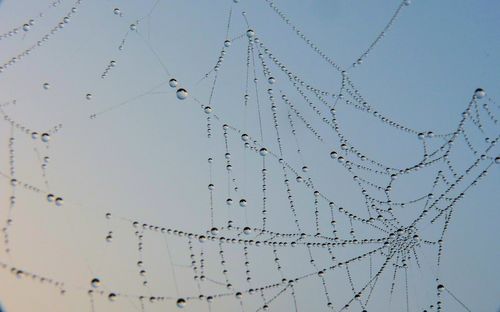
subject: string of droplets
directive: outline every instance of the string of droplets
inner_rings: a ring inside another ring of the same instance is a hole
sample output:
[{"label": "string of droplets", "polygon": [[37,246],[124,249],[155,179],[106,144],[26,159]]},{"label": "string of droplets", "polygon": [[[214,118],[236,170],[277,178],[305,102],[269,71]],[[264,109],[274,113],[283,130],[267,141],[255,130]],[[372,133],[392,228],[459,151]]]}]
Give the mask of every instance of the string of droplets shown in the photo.
[{"label": "string of droplets", "polygon": [[[264,168],[262,168],[263,178],[263,190],[265,190],[266,176],[265,171],[265,156],[269,155],[276,159],[281,165],[282,173],[284,178],[283,183],[290,199],[290,207],[297,226],[298,233],[292,234],[267,231],[264,223],[261,229],[254,228],[253,231],[248,227],[243,228],[243,233],[247,235],[253,232],[258,232],[259,234],[270,234],[271,238],[261,241],[231,238],[218,237],[219,231],[228,231],[228,233],[235,231],[240,235],[242,229],[239,227],[233,227],[232,222],[225,228],[216,229],[212,228],[211,232],[213,236],[208,236],[200,234],[186,233],[179,230],[173,230],[162,227],[143,224],[140,231],[149,230],[187,238],[191,251],[192,249],[192,239],[195,238],[201,243],[207,241],[214,241],[218,242],[220,253],[221,263],[224,267],[225,263],[223,246],[226,244],[244,244],[246,248],[249,246],[272,246],[272,251],[278,260],[276,247],[286,248],[301,245],[305,246],[308,252],[313,270],[311,273],[293,278],[288,280],[284,279],[281,283],[271,284],[255,288],[251,288],[241,293],[241,291],[203,296],[187,296],[184,298],[177,299],[177,306],[184,307],[189,300],[206,298],[209,304],[216,298],[222,298],[230,295],[234,295],[241,298],[242,293],[247,293],[251,295],[257,293],[262,297],[264,304],[260,309],[265,310],[269,309],[269,305],[278,297],[282,295],[289,288],[292,296],[295,308],[297,310],[296,296],[294,285],[303,279],[313,276],[320,276],[325,290],[325,295],[328,300],[327,306],[332,307],[329,296],[324,277],[325,271],[336,269],[345,266],[348,277],[348,280],[353,292],[353,298],[344,305],[340,310],[341,311],[349,308],[350,304],[355,301],[359,302],[362,308],[368,304],[368,298],[364,304],[359,300],[365,290],[377,280],[393,257],[396,256],[395,262],[393,263],[395,268],[400,267],[398,263],[400,258],[402,263],[401,265],[406,271],[405,260],[408,256],[407,253],[408,249],[420,244],[420,239],[416,233],[415,224],[422,221],[423,214],[418,218],[414,222],[410,227],[403,229],[397,224],[392,224],[391,220],[398,221],[390,211],[391,206],[401,206],[418,203],[422,200],[432,198],[433,196],[420,197],[412,201],[397,203],[393,203],[389,197],[390,185],[394,181],[397,174],[408,174],[429,166],[436,163],[439,160],[444,159],[455,180],[451,182],[447,182],[448,189],[443,193],[431,204],[427,210],[436,209],[438,214],[430,222],[438,219],[441,215],[445,214],[445,223],[439,244],[438,265],[442,249],[442,239],[447,228],[453,209],[458,201],[469,188],[477,183],[480,179],[484,177],[492,164],[500,162],[499,157],[487,156],[482,154],[466,171],[464,175],[458,175],[457,170],[453,168],[451,161],[447,157],[451,150],[452,145],[459,135],[463,135],[467,142],[467,146],[476,154],[480,153],[473,148],[472,144],[465,134],[464,123],[467,118],[471,120],[477,127],[481,129],[482,125],[479,115],[476,99],[484,97],[483,91],[478,89],[468,108],[464,114],[464,118],[460,124],[457,131],[450,135],[442,135],[447,137],[452,136],[441,148],[430,154],[433,155],[440,151],[445,151],[445,156],[405,169],[401,169],[391,168],[368,158],[358,152],[352,145],[348,144],[344,134],[339,131],[340,127],[335,117],[335,110],[331,110],[333,121],[333,128],[337,133],[341,142],[340,146],[343,153],[341,157],[337,152],[332,152],[332,158],[338,159],[340,164],[353,174],[353,166],[367,171],[373,173],[390,175],[391,179],[388,186],[383,187],[371,182],[366,179],[357,177],[358,185],[361,188],[367,204],[372,203],[389,206],[386,211],[390,215],[390,219],[382,216],[379,221],[382,221],[381,227],[375,227],[390,235],[386,238],[374,240],[366,240],[358,241],[356,238],[352,221],[360,221],[360,224],[370,224],[375,220],[361,218],[341,207],[337,207],[339,212],[347,217],[350,225],[350,234],[353,238],[349,240],[342,240],[336,235],[332,238],[336,243],[328,242],[331,237],[326,237],[321,234],[319,229],[319,225],[316,224],[317,234],[307,234],[302,231],[299,222],[298,215],[294,212],[295,208],[293,200],[293,195],[288,178],[288,174],[292,174],[296,176],[298,171],[289,164],[285,158],[278,128],[278,119],[276,114],[277,108],[274,103],[273,90],[270,88],[269,96],[276,134],[277,142],[280,152],[279,157],[275,154],[267,147],[263,146],[262,137],[262,126],[260,126],[261,138],[261,143],[256,140],[251,140],[249,135],[228,124],[223,124],[224,133],[224,137],[227,143],[227,130],[235,131],[243,137],[249,139],[244,139],[246,148],[258,153],[263,159]],[[322,249],[327,249],[330,254],[333,247],[344,247],[350,244],[355,244],[374,243],[372,242],[383,243],[383,247],[378,248],[374,250],[343,262],[339,262],[331,267],[319,270],[314,261],[310,248],[315,247]],[[365,286],[355,290],[352,279],[349,272],[348,265],[354,261],[370,259],[370,270],[372,255],[377,253],[386,249],[387,246],[386,259],[378,272],[371,276]],[[438,208],[437,205],[440,200],[445,198],[447,194],[456,189],[456,185],[463,181],[464,177],[470,173],[472,169],[477,168],[482,160],[491,159],[490,164],[456,197],[451,199],[451,204],[443,208]],[[331,201],[321,192],[317,190],[312,182],[312,178],[309,178],[309,182],[301,184],[314,190],[316,223],[319,223],[317,218],[319,211],[319,203],[318,198],[325,200],[333,213],[333,209],[336,205]],[[313,134],[319,134],[319,130],[313,129],[312,123],[308,121],[290,101],[284,91],[280,90],[282,100],[285,102],[296,115],[298,119],[302,121]],[[380,201],[370,196],[367,191],[361,185],[362,182],[386,193],[387,197],[387,201]],[[353,153],[363,161],[368,160],[374,166],[386,171],[377,171],[367,166],[355,166],[355,164],[346,158],[349,153]],[[402,130],[416,134],[423,140],[434,137],[428,133],[421,135],[421,132],[411,131],[409,129],[389,121],[375,112],[374,116],[391,125]],[[255,50],[260,50],[257,45],[258,41],[253,30],[247,30],[247,36],[249,39],[249,53],[254,57]],[[321,112],[309,99],[297,84],[293,82],[294,86],[299,93],[311,109],[313,109],[321,118]],[[343,84],[341,90],[351,90],[353,87],[345,73],[343,73]],[[176,92],[177,98],[181,100],[188,98],[188,93],[186,89],[182,88],[178,88]],[[270,84],[274,84],[270,71],[262,60],[263,72]],[[318,89],[309,88],[308,91],[312,91],[314,96],[321,102],[328,106],[327,102],[321,97],[323,94],[317,91]],[[275,288],[282,288],[279,292],[269,299],[267,299],[263,292]],[[129,295],[112,292],[107,296],[110,300],[114,301],[120,296],[128,297]],[[254,79],[254,83],[257,97],[258,91],[258,80],[256,76],[256,65],[253,61]],[[484,151],[487,153],[494,146],[498,139],[498,137],[490,141],[490,146]],[[226,279],[226,286],[231,289],[228,277],[225,267],[222,272]],[[301,36],[314,50],[318,49],[298,31],[297,34]],[[441,283],[437,286],[438,298],[445,288]],[[141,232],[135,232],[139,240],[139,250],[142,251]],[[169,297],[150,297],[150,301],[162,301]],[[202,107],[207,114],[212,114],[212,108],[208,106],[202,105]],[[96,288],[99,287],[98,279],[93,279],[91,285]],[[385,210],[375,207],[367,207],[369,213],[372,208],[380,213]],[[292,238],[292,242],[286,241],[278,241],[274,238]],[[440,170],[437,176],[444,180],[447,179]],[[219,69],[224,59],[220,58],[216,68]],[[395,269],[391,291],[394,287],[395,283],[396,269]],[[213,92],[215,88],[215,77],[209,102],[210,103]],[[475,118],[470,115],[471,107],[475,110]],[[340,93],[336,99],[336,103],[344,97]],[[288,109],[289,124],[293,124],[290,113]],[[306,236],[314,240],[310,242],[304,242]],[[214,115],[214,120],[221,121],[221,119],[218,115]],[[133,225],[138,229],[139,223],[133,220]],[[441,304],[438,300],[437,306],[437,310],[441,310]],[[436,178],[432,188],[436,186],[439,180]],[[434,242],[428,241],[423,241],[423,243],[435,244]],[[354,93],[357,97],[358,90],[354,89]],[[200,263],[204,261],[202,252]],[[139,300],[143,300],[145,296],[139,296]],[[319,239],[325,240],[321,242],[314,242]],[[281,271],[281,267],[278,263],[278,271]],[[245,249],[245,256],[248,256],[247,249]],[[266,196],[265,191],[263,193],[263,200]],[[258,97],[257,99],[257,105],[260,107]],[[263,121],[259,116],[259,124]],[[248,90],[245,99],[245,104],[247,100]],[[492,120],[496,123],[496,119],[493,116]],[[10,176],[13,177],[15,173],[11,172]],[[392,20],[387,24],[392,26]],[[351,86],[344,85],[346,81]],[[391,172],[393,171],[400,171],[396,174]],[[106,218],[112,218],[109,213]],[[325,57],[320,51],[320,56]],[[174,86],[170,85],[177,88],[177,82]],[[241,205],[240,199],[240,206],[246,206],[246,204]],[[373,290],[374,286],[372,286],[370,292]],[[295,136],[295,129],[292,134]],[[489,116],[491,111],[487,111]],[[322,141],[319,136],[318,141]],[[210,108],[207,113],[207,107]],[[408,295],[407,289],[405,294]],[[247,68],[249,64],[247,60]]]}]

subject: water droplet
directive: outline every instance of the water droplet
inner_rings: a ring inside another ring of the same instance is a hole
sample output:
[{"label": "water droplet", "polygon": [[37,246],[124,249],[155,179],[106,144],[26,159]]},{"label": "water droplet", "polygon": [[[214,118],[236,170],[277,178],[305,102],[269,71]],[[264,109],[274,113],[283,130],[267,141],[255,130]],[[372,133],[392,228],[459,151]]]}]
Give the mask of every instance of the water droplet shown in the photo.
[{"label": "water droplet", "polygon": [[32,132],[31,135],[32,139],[38,139],[39,135],[37,132]]},{"label": "water droplet", "polygon": [[251,234],[252,231],[250,227],[246,227],[243,229],[243,233],[246,235],[247,235]]},{"label": "water droplet", "polygon": [[87,95],[86,93],[86,98],[87,100],[91,100],[92,98],[92,94],[88,93]]},{"label": "water droplet", "polygon": [[120,9],[119,8],[115,8],[113,11],[115,15],[120,15],[121,13]]},{"label": "water droplet", "polygon": [[251,29],[247,30],[246,34],[248,38],[253,38],[255,36],[255,32]]},{"label": "water droplet", "polygon": [[173,78],[169,80],[169,86],[173,88],[177,87],[178,83],[178,81],[174,78]]},{"label": "water droplet", "polygon": [[130,26],[130,30],[133,31],[135,31],[137,29],[137,25],[135,24],[131,24]]},{"label": "water droplet", "polygon": [[95,278],[91,280],[91,286],[94,288],[98,288],[100,285],[101,284],[99,279],[97,278]]},{"label": "water droplet", "polygon": [[55,199],[55,202],[56,206],[62,206],[63,204],[63,199],[60,197],[59,197]]},{"label": "water droplet", "polygon": [[183,100],[187,98],[188,97],[188,93],[186,89],[181,88],[176,91],[176,95],[178,99]]},{"label": "water droplet", "polygon": [[46,143],[49,142],[50,138],[50,135],[47,133],[43,133],[41,136],[41,138],[42,142]]},{"label": "water droplet", "polygon": [[266,156],[268,154],[268,150],[266,148],[262,148],[259,150],[259,154],[262,156]]},{"label": "water droplet", "polygon": [[243,134],[242,133],[241,138],[244,142],[246,142],[250,139],[249,138],[248,134]]},{"label": "water droplet", "polygon": [[225,48],[226,47],[230,47],[231,45],[231,41],[229,40],[225,40],[224,43]]},{"label": "water droplet", "polygon": [[182,298],[179,298],[176,303],[177,307],[180,308],[184,308],[186,305],[186,300]]},{"label": "water droplet", "polygon": [[108,299],[113,302],[116,301],[117,297],[118,296],[114,293],[110,293],[108,296]]},{"label": "water droplet", "polygon": [[208,187],[209,190],[214,190],[215,188],[214,184],[209,184]]},{"label": "water droplet", "polygon": [[270,84],[274,84],[276,80],[274,77],[269,77],[268,80],[269,85]]},{"label": "water droplet", "polygon": [[495,159],[495,163],[498,164],[500,164],[500,156],[497,156]]},{"label": "water droplet", "polygon": [[50,84],[48,83],[44,83],[43,86],[44,89],[47,90],[50,88]]},{"label": "water droplet", "polygon": [[205,106],[204,111],[206,114],[210,114],[212,112],[212,108],[209,106]]},{"label": "water droplet", "polygon": [[23,30],[26,32],[30,30],[31,28],[32,27],[28,24],[24,24],[23,26]]},{"label": "water droplet", "polygon": [[218,228],[214,227],[210,230],[210,231],[213,236],[218,235],[219,231]]},{"label": "water droplet", "polygon": [[481,88],[477,88],[479,89],[476,89],[474,94],[476,98],[480,99],[483,98],[486,94],[486,92]]},{"label": "water droplet", "polygon": [[242,207],[246,207],[247,205],[247,201],[245,199],[241,199],[239,202],[239,205]]},{"label": "water droplet", "polygon": [[52,194],[48,194],[47,197],[47,201],[49,202],[53,202],[55,198],[56,197]]}]

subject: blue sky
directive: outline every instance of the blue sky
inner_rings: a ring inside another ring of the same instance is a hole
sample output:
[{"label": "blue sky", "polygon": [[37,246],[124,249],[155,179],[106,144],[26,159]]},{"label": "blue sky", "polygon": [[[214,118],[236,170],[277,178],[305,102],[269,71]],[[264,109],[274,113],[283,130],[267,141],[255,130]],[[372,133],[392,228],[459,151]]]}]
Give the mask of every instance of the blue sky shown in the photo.
[{"label": "blue sky", "polygon": [[[47,205],[43,195],[20,191],[11,234],[13,247],[12,259],[0,254],[10,264],[63,280],[78,289],[98,275],[107,291],[115,289],[130,293],[163,292],[175,297],[196,292],[185,240],[168,238],[174,260],[167,256],[163,236],[145,234],[144,260],[148,262],[149,289],[144,288],[137,273],[137,240],[130,225],[117,216],[198,232],[210,229],[207,157],[214,157],[215,222],[224,225],[230,218],[239,225],[258,225],[260,221],[261,159],[243,149],[239,135],[232,134],[229,139],[236,182],[239,187],[234,199],[245,197],[250,202],[248,211],[226,208],[224,142],[220,124],[212,119],[213,139],[206,139],[207,117],[193,98],[208,104],[213,79],[199,80],[216,62],[225,39],[228,11],[233,7],[229,38],[235,38],[247,30],[240,11],[245,11],[253,31],[288,68],[316,86],[337,93],[341,75],[317,56],[261,1],[161,1],[150,11],[154,2],[86,0],[68,24],[34,52],[0,74],[1,103],[16,99],[18,104],[4,108],[13,117],[32,129],[47,129],[61,122],[64,126],[52,137],[49,148],[21,135],[16,142],[16,162],[18,177],[36,185],[44,185],[34,148],[51,158],[48,173],[51,192],[65,195],[64,209]],[[496,1],[415,1],[403,10],[393,27],[362,64],[348,73],[365,99],[379,111],[409,127],[441,133],[455,128],[475,89],[481,86],[493,100],[499,98],[500,41],[498,37],[500,3]],[[500,254],[497,247],[498,193],[499,172],[495,169],[457,205],[447,235],[440,275],[448,287],[474,311],[491,311],[498,308]],[[399,5],[399,1],[276,1],[293,23],[325,52],[343,66],[350,64],[369,46]],[[372,157],[398,167],[414,163],[423,151],[418,137],[400,133],[364,115],[341,106],[337,112],[350,141]],[[224,57],[211,106],[222,120],[260,137],[254,96],[248,112],[243,111],[247,46],[246,37],[234,41]],[[339,147],[333,135],[322,145],[296,120],[302,152],[319,187],[339,204],[360,212],[364,203],[356,184],[344,169],[328,157],[331,150]],[[44,12],[29,32],[0,41],[1,62],[29,46],[56,24],[72,6],[71,1],[50,9],[39,1],[0,1],[0,34]],[[37,306],[40,311],[88,311],[89,301],[85,291],[69,291],[64,297],[49,287],[0,271],[0,278],[8,280],[8,287],[0,285],[0,298],[10,311],[25,311]],[[421,253],[422,268],[410,270],[410,303],[413,311],[435,300],[435,252],[427,251]],[[282,231],[294,231],[278,163],[269,161],[269,226]],[[382,279],[369,310],[398,312],[405,302],[401,276],[393,299],[389,298],[391,278]],[[296,287],[299,309],[324,309],[325,301],[317,279]],[[256,280],[265,284],[279,277],[269,251],[251,251]],[[393,192],[403,200],[428,192],[428,173],[399,181]],[[291,276],[311,271],[306,252],[283,251],[284,272]],[[311,193],[293,184],[300,218],[310,232],[314,231]],[[264,143],[273,151],[277,150],[269,105],[265,98],[266,85],[260,85],[264,112]],[[110,304],[105,297],[96,298],[96,311],[133,311],[139,303],[120,300]],[[335,273],[329,277],[331,290],[341,300],[352,295],[345,274]],[[222,280],[215,244],[207,248],[207,269],[217,279]],[[174,76],[191,94],[186,101],[177,101],[174,90],[164,83]],[[242,272],[241,249],[228,249],[229,272]],[[463,168],[475,158],[459,143],[453,160]],[[294,166],[301,166],[291,135],[284,137],[285,151]],[[285,75],[270,65],[280,88],[291,95],[293,91]],[[296,94],[291,98],[323,133],[327,132]],[[154,93],[107,112],[107,109],[163,83]],[[237,300],[222,300],[213,304],[217,311],[231,311],[239,306]],[[292,308],[290,295],[279,297],[272,310],[287,311]],[[148,311],[175,310],[172,302],[158,305],[147,304]],[[445,310],[459,311],[460,307],[449,295],[445,300]],[[0,168],[3,173],[9,170],[7,149],[3,148]],[[367,275],[366,265],[352,271],[356,282]],[[10,131],[7,123],[0,124],[1,141],[7,142]],[[257,309],[261,302],[260,298],[247,300],[248,309]],[[279,125],[287,130],[286,112],[280,109]],[[192,303],[185,310],[207,309],[206,304]],[[101,76],[112,60],[117,61],[104,80]],[[107,244],[104,238],[110,230],[114,232],[113,244]],[[206,289],[224,293],[224,287],[209,284]],[[354,249],[339,252],[339,258],[360,252]],[[2,203],[8,203],[10,193],[0,192]],[[423,232],[430,237],[435,234],[432,225]],[[484,137],[478,132],[473,139],[483,144]],[[117,219],[105,220],[104,213],[111,212]],[[131,23],[137,24],[137,33],[128,31]],[[328,257],[318,252],[316,256],[326,262]],[[123,52],[117,48],[126,37]],[[8,189],[8,181],[2,180],[2,189]],[[112,12],[120,7],[122,18]],[[498,128],[487,129],[498,136]],[[150,12],[149,19],[137,20]],[[50,82],[49,91],[41,86]],[[349,225],[338,225],[345,231]]]}]

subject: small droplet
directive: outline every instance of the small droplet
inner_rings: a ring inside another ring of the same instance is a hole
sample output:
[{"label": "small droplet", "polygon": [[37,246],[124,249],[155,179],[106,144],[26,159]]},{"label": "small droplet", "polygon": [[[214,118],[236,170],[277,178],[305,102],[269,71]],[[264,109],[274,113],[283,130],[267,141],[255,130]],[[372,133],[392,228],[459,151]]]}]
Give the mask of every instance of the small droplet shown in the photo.
[{"label": "small droplet", "polygon": [[113,11],[115,15],[120,15],[121,13],[120,9],[119,8],[115,8]]},{"label": "small droplet", "polygon": [[137,29],[137,25],[135,24],[131,24],[130,26],[130,30],[133,31],[135,31]]},{"label": "small droplet", "polygon": [[216,236],[217,234],[218,236],[219,230],[217,229],[219,228],[213,227],[210,231],[212,235]]},{"label": "small droplet", "polygon": [[88,93],[87,95],[86,93],[86,98],[87,100],[91,100],[92,98],[92,94]]},{"label": "small droplet", "polygon": [[253,38],[255,36],[255,32],[251,29],[247,30],[246,34],[248,38]]},{"label": "small droplet", "polygon": [[266,156],[268,154],[268,150],[266,148],[262,148],[259,150],[259,154],[262,156]]},{"label": "small droplet", "polygon": [[41,136],[41,138],[42,142],[47,143],[48,143],[50,139],[50,135],[47,133],[43,133]]},{"label": "small droplet", "polygon": [[241,199],[239,202],[239,205],[242,207],[246,207],[247,205],[247,201],[245,199]]},{"label": "small droplet", "polygon": [[116,301],[117,297],[118,296],[114,293],[110,293],[108,296],[108,299],[113,302]]},{"label": "small droplet", "polygon": [[173,88],[177,87],[178,83],[178,81],[174,78],[173,78],[169,80],[169,86]]},{"label": "small droplet", "polygon": [[252,231],[250,227],[246,227],[243,229],[243,233],[246,235],[247,235],[251,234]]},{"label": "small droplet", "polygon": [[50,84],[48,83],[44,83],[43,86],[44,89],[47,90],[50,88]]},{"label": "small droplet", "polygon": [[94,288],[98,288],[100,285],[101,284],[99,279],[97,278],[95,278],[91,280],[91,286]]},{"label": "small droplet", "polygon": [[23,30],[26,32],[30,30],[31,28],[32,27],[28,24],[24,24],[23,26]]},{"label": "small droplet", "polygon": [[212,112],[212,108],[209,106],[205,106],[204,111],[206,114],[210,114]]},{"label": "small droplet", "polygon": [[476,98],[480,99],[483,98],[486,94],[486,92],[481,88],[477,88],[479,89],[476,89],[474,94]]},{"label": "small droplet", "polygon": [[276,80],[274,77],[269,77],[268,80],[269,85],[270,84],[274,84]]},{"label": "small droplet", "polygon": [[55,197],[53,194],[48,194],[47,197],[47,201],[51,203],[52,202],[54,201]]},{"label": "small droplet", "polygon": [[186,300],[182,298],[179,298],[176,303],[177,307],[180,308],[184,308],[186,305]]},{"label": "small droplet", "polygon": [[59,197],[55,199],[55,202],[56,206],[62,206],[63,204],[63,198]]},{"label": "small droplet", "polygon": [[179,100],[183,100],[187,98],[188,97],[188,93],[185,89],[181,88],[176,91],[176,95]]},{"label": "small droplet", "polygon": [[224,43],[225,48],[226,47],[230,47],[231,45],[231,41],[229,40],[225,40]]}]

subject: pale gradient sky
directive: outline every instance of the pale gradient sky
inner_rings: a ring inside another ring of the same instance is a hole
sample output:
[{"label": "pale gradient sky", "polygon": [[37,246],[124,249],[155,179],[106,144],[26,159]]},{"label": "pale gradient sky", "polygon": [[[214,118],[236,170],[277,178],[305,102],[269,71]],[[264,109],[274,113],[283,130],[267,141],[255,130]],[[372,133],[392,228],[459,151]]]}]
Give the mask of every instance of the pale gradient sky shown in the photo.
[{"label": "pale gradient sky", "polygon": [[[72,288],[62,297],[55,288],[27,279],[17,279],[10,272],[0,269],[0,301],[8,312],[31,311],[91,311],[86,291],[92,278],[100,277],[105,291],[117,289],[125,293],[148,294],[137,272],[137,240],[129,223],[115,219],[105,220],[104,213],[199,233],[210,228],[208,201],[208,156],[214,157],[214,182],[216,186],[216,223],[225,224],[230,217],[238,225],[260,225],[260,158],[245,152],[237,135],[230,138],[236,176],[242,193],[250,202],[247,216],[236,206],[229,212],[223,203],[225,198],[224,144],[220,123],[213,122],[214,139],[206,141],[206,116],[193,100],[178,101],[169,85],[159,88],[160,93],[143,98],[89,120],[89,114],[102,111],[174,77],[204,104],[208,100],[211,80],[196,84],[217,60],[224,39],[229,8],[233,5],[232,38],[247,30],[240,12],[246,11],[252,28],[283,63],[315,86],[337,92],[341,76],[314,54],[284,25],[262,0],[242,0],[234,6],[231,0],[197,1],[160,0],[149,18],[138,23],[138,33],[129,33],[123,52],[117,48],[132,22],[148,13],[154,1],[84,0],[69,24],[25,59],[0,74],[0,104],[16,98],[17,104],[4,109],[22,124],[34,129],[47,129],[62,122],[63,128],[52,137],[49,149],[25,135],[16,135],[16,169],[19,179],[41,187],[44,183],[34,148],[51,158],[48,170],[50,191],[65,197],[64,207],[49,205],[42,194],[19,190],[10,233],[12,252],[10,257],[0,250],[0,261],[66,282]],[[441,133],[455,128],[476,87],[483,87],[492,99],[499,99],[500,69],[500,2],[492,0],[435,1],[416,0],[403,11],[393,28],[361,65],[349,75],[367,100],[381,112],[409,127]],[[440,275],[448,287],[474,311],[496,311],[500,304],[500,250],[498,246],[499,169],[495,169],[457,205],[448,231]],[[344,66],[352,63],[380,32],[400,1],[276,1],[296,25],[327,53]],[[399,167],[415,162],[423,151],[417,138],[385,127],[360,113],[338,109],[346,134],[371,157]],[[144,235],[144,259],[152,293],[162,293],[174,297],[197,294],[185,240],[168,237],[178,285],[176,289],[163,235]],[[222,119],[258,137],[258,125],[254,109],[244,119],[242,104],[245,82],[246,37],[229,47],[211,106]],[[328,157],[333,144],[320,145],[297,123],[304,157],[310,161],[311,174],[323,191],[344,207],[365,212],[357,186],[343,168]],[[0,35],[43,10],[47,12],[28,33],[0,41],[0,63],[31,45],[69,10],[73,2],[66,0],[58,7],[47,10],[48,1],[0,0]],[[410,270],[410,311],[422,311],[424,302],[435,302],[435,252],[422,252],[422,268]],[[279,231],[294,231],[277,161],[269,165],[269,227]],[[389,293],[391,278],[387,273],[374,293],[369,311],[401,311],[404,301],[402,278],[390,304]],[[325,302],[319,281],[315,279],[296,286],[300,311],[324,311]],[[250,250],[256,285],[272,283],[280,279],[269,251]],[[304,250],[282,251],[283,271],[290,276],[299,276],[312,270]],[[414,179],[400,180],[399,200],[429,192],[429,176],[425,174]],[[296,186],[298,213],[310,233],[314,231],[314,221],[311,217],[312,195]],[[337,305],[353,294],[344,273],[332,273],[328,278]],[[138,302],[121,298],[112,304],[104,297],[96,297],[96,311],[140,311]],[[227,250],[229,270],[243,286],[242,246]],[[8,152],[9,124],[0,121],[0,172],[9,172]],[[207,271],[222,281],[216,243],[206,243]],[[0,222],[5,222],[10,194],[9,180],[0,179]],[[277,150],[267,101],[263,101],[266,111],[264,131],[265,141],[272,150]],[[215,302],[212,311],[234,311],[240,306],[238,300],[224,299]],[[278,299],[270,311],[292,311],[291,298],[288,294]],[[146,304],[146,311],[177,311],[172,300],[161,304]],[[150,42],[172,76],[167,76],[143,38]],[[192,302],[185,311],[208,311],[206,304]],[[258,297],[246,301],[248,311],[255,311],[262,303]],[[445,296],[445,311],[460,311],[460,306]],[[457,163],[470,163],[473,158],[463,151],[455,155]],[[339,250],[338,258],[346,258],[367,249]],[[105,80],[99,77],[111,60],[118,62]],[[224,287],[209,283],[206,292],[226,292]],[[352,272],[357,279],[367,274],[366,267]],[[114,231],[113,244],[104,242],[108,231]],[[286,137],[287,152],[292,154],[292,138]],[[278,85],[286,86],[285,76],[279,74]],[[112,14],[116,6],[123,12],[123,18]],[[47,91],[41,87],[46,81],[52,86]],[[436,232],[430,227],[425,232],[429,237]],[[328,264],[324,252],[316,255]],[[295,154],[291,162],[300,166]],[[281,115],[280,122],[286,124],[286,116]],[[93,100],[84,99],[90,91]]]}]

